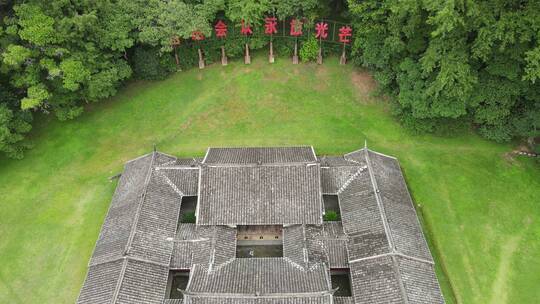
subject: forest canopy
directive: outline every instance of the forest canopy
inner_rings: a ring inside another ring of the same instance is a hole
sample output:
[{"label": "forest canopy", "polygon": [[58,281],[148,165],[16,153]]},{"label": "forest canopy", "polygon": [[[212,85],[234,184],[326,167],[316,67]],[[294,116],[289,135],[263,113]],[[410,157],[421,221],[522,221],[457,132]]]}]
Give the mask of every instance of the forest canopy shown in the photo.
[{"label": "forest canopy", "polygon": [[396,99],[396,111],[404,124],[416,130],[431,131],[452,128],[459,125],[475,125],[483,136],[498,141],[507,141],[516,137],[538,137],[540,132],[540,1],[470,0],[446,1],[405,1],[349,0],[349,7],[355,29],[354,56],[357,64],[367,67],[373,71],[377,80]]},{"label": "forest canopy", "polygon": [[[114,95],[122,84],[131,78],[160,79],[172,71],[192,65],[193,47],[177,50],[170,40],[175,38],[190,47],[190,38],[195,30],[208,37],[212,35],[213,25],[217,19],[227,19],[233,27],[242,21],[254,25],[262,25],[266,16],[274,15],[280,19],[301,17],[313,21],[319,18],[339,19],[353,24],[353,63],[370,68],[382,87],[395,101],[396,113],[404,125],[419,131],[433,131],[462,125],[475,126],[483,136],[502,142],[517,137],[538,137],[540,122],[540,3],[536,1],[403,1],[349,0],[348,5],[344,1],[204,0],[118,0],[78,1],[0,0],[0,153],[19,158],[30,145],[24,138],[31,129],[33,116],[37,113],[52,114],[61,120],[73,119],[82,113],[85,105]],[[241,54],[243,45],[232,40],[226,44],[229,55]],[[174,55],[180,53],[185,58],[181,67],[175,66]],[[263,47],[269,41],[253,38],[252,47]]]}]

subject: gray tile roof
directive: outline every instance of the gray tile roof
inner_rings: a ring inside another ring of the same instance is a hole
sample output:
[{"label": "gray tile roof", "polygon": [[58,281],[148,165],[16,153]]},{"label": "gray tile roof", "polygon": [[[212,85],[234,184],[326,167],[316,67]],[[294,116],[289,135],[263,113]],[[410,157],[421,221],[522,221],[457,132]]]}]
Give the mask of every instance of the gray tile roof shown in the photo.
[{"label": "gray tile roof", "polygon": [[285,258],[238,258],[221,266],[212,268],[207,265],[199,264],[194,265],[186,292],[186,300],[190,297],[203,297],[209,295],[228,297],[240,297],[251,296],[270,297],[278,295],[318,296],[331,294],[331,286],[324,264],[315,263],[303,268]]},{"label": "gray tile roof", "polygon": [[396,269],[391,256],[382,256],[355,262],[350,264],[351,283],[353,291],[354,302],[359,304],[386,303],[405,303],[401,289],[402,287],[396,273]]},{"label": "gray tile roof", "polygon": [[351,297],[340,297],[334,296],[333,299],[334,300],[333,303],[336,304],[354,304],[353,298]]},{"label": "gray tile roof", "polygon": [[304,146],[300,147],[262,147],[256,148],[252,147],[248,148],[209,148],[203,163],[208,164],[259,164],[257,163],[266,164],[293,163],[311,163],[316,162],[317,159],[311,146]]},{"label": "gray tile roof", "polygon": [[156,168],[162,175],[165,179],[166,183],[170,185],[177,193],[183,196],[196,196],[198,191],[199,167],[188,167],[178,166],[176,167],[160,167]]},{"label": "gray tile roof", "polygon": [[369,150],[369,157],[374,177],[378,188],[380,192],[380,196],[391,234],[395,250],[406,255],[412,256],[430,261],[433,261],[423,234],[410,196],[398,162],[395,158],[391,158]]},{"label": "gray tile roof", "polygon": [[284,256],[303,267],[307,264],[315,262],[322,262],[326,264],[331,268],[348,268],[347,237],[344,233],[340,222],[325,222],[322,226],[308,225],[296,225],[284,228]]},{"label": "gray tile roof", "polygon": [[79,296],[77,303],[90,303],[94,304],[111,303],[113,298],[125,263],[125,259],[117,259],[117,260],[94,265],[89,267],[87,275]]},{"label": "gray tile roof", "polygon": [[207,264],[211,263],[218,266],[235,258],[236,252],[236,230],[232,228],[223,226],[197,226],[194,224],[180,224],[175,240],[174,248],[170,268],[173,269],[190,269],[193,264]]},{"label": "gray tile roof", "polygon": [[126,164],[124,172],[121,176],[110,206],[108,213],[104,222],[91,259],[90,264],[96,264],[119,258],[123,256],[125,252],[138,208],[150,171],[152,159],[152,155],[147,155]]},{"label": "gray tile roof", "polygon": [[[315,157],[312,147],[288,148],[209,148],[205,159],[181,159],[159,152],[148,154],[127,163],[120,179],[89,264],[88,272],[77,303],[108,303],[205,304],[222,303],[261,304],[444,303],[434,269],[433,261],[425,240],[397,159],[364,148],[340,157]],[[236,258],[236,225],[283,224],[283,258]],[[190,280],[183,300],[165,300],[169,270],[190,270]],[[329,269],[350,269],[353,297],[332,297]],[[322,222],[322,193],[338,195],[342,222]],[[182,197],[198,195],[197,224],[178,224]]]},{"label": "gray tile roof", "polygon": [[444,301],[434,272],[433,265],[406,257],[391,255],[384,255],[377,257],[371,258],[351,263],[350,265],[354,299],[355,303],[423,303],[442,304]]},{"label": "gray tile roof", "polygon": [[197,218],[197,224],[204,225],[259,225],[308,223],[313,224],[322,223],[322,198],[320,190],[320,170],[318,164],[301,164],[297,165],[272,165],[238,166],[227,167],[223,166],[201,166],[201,172]]},{"label": "gray tile roof", "polygon": [[251,297],[235,298],[213,297],[190,297],[186,300],[184,304],[331,304],[331,295],[324,295],[322,296],[300,297],[276,297],[270,298],[262,297]]},{"label": "gray tile roof", "polygon": [[132,259],[130,258],[122,258],[117,260],[94,265],[89,268],[87,276],[80,293],[77,303],[84,304],[119,303],[146,304],[161,304],[165,296],[169,268],[164,266]]}]

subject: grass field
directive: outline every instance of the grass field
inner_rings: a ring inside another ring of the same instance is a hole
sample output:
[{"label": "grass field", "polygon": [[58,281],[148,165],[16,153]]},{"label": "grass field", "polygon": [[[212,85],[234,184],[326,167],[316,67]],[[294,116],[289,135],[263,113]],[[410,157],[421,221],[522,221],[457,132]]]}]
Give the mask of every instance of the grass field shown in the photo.
[{"label": "grass field", "polygon": [[202,156],[208,146],[283,145],[312,144],[320,154],[340,154],[363,147],[366,139],[370,148],[399,157],[412,194],[419,208],[430,245],[439,265],[437,272],[448,303],[539,303],[540,297],[540,167],[536,160],[521,158],[514,159],[504,156],[513,146],[492,143],[473,134],[445,137],[412,135],[400,127],[388,112],[386,102],[369,95],[373,84],[367,74],[358,72],[351,66],[339,66],[334,58],[321,66],[301,64],[297,66],[281,61],[269,66],[261,55],[248,67],[236,61],[226,67],[212,66],[202,71],[194,70],[178,73],[161,82],[135,82],[122,89],[115,98],[93,105],[81,117],[69,122],[59,122],[49,117],[38,122],[31,136],[35,146],[22,161],[0,159],[0,303],[74,303],[83,281],[87,265],[116,184],[107,178],[121,172],[125,161],[151,151],[154,142],[160,151],[181,156]]}]

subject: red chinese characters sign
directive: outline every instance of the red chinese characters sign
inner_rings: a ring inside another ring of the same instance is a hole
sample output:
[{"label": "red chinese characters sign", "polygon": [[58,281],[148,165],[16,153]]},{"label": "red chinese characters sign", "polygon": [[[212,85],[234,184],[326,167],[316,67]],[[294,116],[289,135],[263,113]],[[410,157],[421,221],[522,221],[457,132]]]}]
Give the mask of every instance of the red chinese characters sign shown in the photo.
[{"label": "red chinese characters sign", "polygon": [[243,19],[241,22],[241,34],[244,35],[251,35],[253,32],[249,23],[245,23]]},{"label": "red chinese characters sign", "polygon": [[328,23],[322,22],[320,22],[316,24],[315,31],[316,31],[315,36],[318,39],[326,39],[328,36]]},{"label": "red chinese characters sign", "polygon": [[277,32],[277,18],[273,17],[269,17],[265,18],[265,34],[270,35],[276,34]]},{"label": "red chinese characters sign", "polygon": [[339,42],[343,43],[345,44],[350,43],[350,38],[352,35],[352,30],[350,26],[342,26],[339,30]]},{"label": "red chinese characters sign", "polygon": [[205,38],[204,34],[200,31],[194,31],[191,36],[191,39],[197,41],[204,40]]},{"label": "red chinese characters sign", "polygon": [[297,19],[292,19],[290,23],[290,35],[295,37],[303,35],[302,34],[302,25],[303,25],[301,21]]},{"label": "red chinese characters sign", "polygon": [[219,20],[214,27],[216,35],[219,38],[225,38],[227,35],[227,25],[221,20]]},{"label": "red chinese characters sign", "polygon": [[[352,29],[350,25],[341,25],[335,22],[323,21],[316,22],[311,29],[304,29],[305,24],[303,18],[294,18],[287,22],[290,24],[288,36],[295,37],[303,36],[306,32],[305,31],[319,40],[325,40],[329,42],[344,44],[350,44],[352,41]],[[264,20],[262,27],[265,35],[272,36],[279,34],[287,36],[287,31],[279,32],[279,19],[273,16],[267,16]],[[229,29],[224,20],[217,20],[213,27],[214,33],[216,38],[224,39],[229,36]],[[240,34],[244,36],[249,36],[254,35],[254,29],[252,25],[245,20],[241,20],[240,25]],[[191,34],[191,40],[198,41],[208,39],[202,31],[196,30]],[[176,46],[180,44],[179,37],[171,37],[171,45]],[[313,34],[310,33],[313,29]]]}]

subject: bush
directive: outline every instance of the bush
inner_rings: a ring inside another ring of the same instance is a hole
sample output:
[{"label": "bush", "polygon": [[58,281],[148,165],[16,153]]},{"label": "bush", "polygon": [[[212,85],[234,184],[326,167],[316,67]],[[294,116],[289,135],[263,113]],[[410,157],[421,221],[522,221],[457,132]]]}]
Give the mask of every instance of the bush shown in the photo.
[{"label": "bush", "polygon": [[195,212],[185,212],[187,213],[183,214],[181,222],[184,223],[195,223],[196,221],[196,219]]},{"label": "bush", "polygon": [[280,57],[289,57],[293,55],[294,51],[294,39],[286,38],[276,38],[273,40],[274,54],[275,56]]},{"label": "bush", "polygon": [[155,80],[163,79],[175,69],[175,64],[174,57],[170,54],[160,54],[158,48],[143,46],[138,46],[135,50],[131,59],[131,65],[134,73],[134,77],[138,79]]},{"label": "bush", "polygon": [[340,214],[334,211],[327,211],[324,215],[323,217],[324,221],[339,221],[340,219]]},{"label": "bush", "polygon": [[314,36],[310,36],[303,44],[301,48],[299,53],[300,57],[303,62],[314,61],[317,59],[319,50],[319,44],[317,40]]}]

